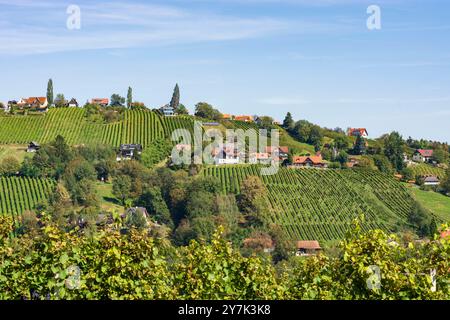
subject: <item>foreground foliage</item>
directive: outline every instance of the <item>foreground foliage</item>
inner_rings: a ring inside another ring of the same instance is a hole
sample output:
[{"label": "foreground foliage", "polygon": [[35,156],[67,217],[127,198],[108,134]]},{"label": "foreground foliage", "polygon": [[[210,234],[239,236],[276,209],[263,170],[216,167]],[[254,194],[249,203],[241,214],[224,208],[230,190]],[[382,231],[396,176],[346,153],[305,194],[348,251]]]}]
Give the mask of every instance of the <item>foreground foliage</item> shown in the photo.
[{"label": "foreground foliage", "polygon": [[[445,299],[449,299],[450,241],[443,239],[417,245],[402,246],[401,241],[378,230],[365,234],[356,226],[355,232],[340,244],[340,251],[336,258],[324,255],[308,258],[295,257],[275,267],[264,258],[253,256],[245,258],[222,238],[220,228],[210,243],[193,241],[187,247],[175,248],[164,240],[151,238],[148,234],[133,230],[123,234],[117,226],[106,229],[89,238],[76,230],[68,233],[56,228],[45,215],[39,222],[40,227],[12,238],[13,226],[10,218],[0,217],[0,299],[7,299]],[[431,268],[436,271],[436,290],[432,290]],[[369,270],[379,270],[379,279],[375,273]]]}]

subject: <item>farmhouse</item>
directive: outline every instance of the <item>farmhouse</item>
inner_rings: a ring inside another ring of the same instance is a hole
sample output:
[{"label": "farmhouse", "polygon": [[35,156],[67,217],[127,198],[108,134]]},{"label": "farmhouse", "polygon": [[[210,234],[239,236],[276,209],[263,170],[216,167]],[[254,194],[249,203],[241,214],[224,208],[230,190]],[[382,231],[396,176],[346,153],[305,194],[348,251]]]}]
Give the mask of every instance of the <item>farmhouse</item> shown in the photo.
[{"label": "farmhouse", "polygon": [[231,143],[224,144],[222,148],[214,148],[212,151],[212,155],[214,159],[214,163],[217,165],[235,164],[239,164],[240,160],[240,155],[237,148],[235,144]]},{"label": "farmhouse", "polygon": [[92,98],[90,103],[95,105],[99,105],[100,106],[105,107],[109,105],[109,99],[107,98]]},{"label": "farmhouse", "polygon": [[271,146],[267,146],[265,151],[273,158],[278,157],[280,162],[281,162],[288,159],[289,149],[289,147],[285,146],[275,147]]},{"label": "farmhouse", "polygon": [[312,241],[297,241],[297,247],[296,256],[306,256],[317,255],[322,249],[320,246],[319,242],[315,240],[310,240]]},{"label": "farmhouse", "polygon": [[433,150],[429,149],[417,149],[413,155],[413,161],[418,162],[430,162],[433,155]]},{"label": "farmhouse", "polygon": [[27,108],[34,109],[38,111],[47,111],[48,106],[48,102],[46,97],[31,97],[27,98],[22,98],[18,101],[10,101],[9,103],[11,106],[15,102],[18,107],[22,109]]},{"label": "farmhouse", "polygon": [[254,118],[252,116],[244,115],[239,115],[241,116],[236,116],[235,115],[234,120],[238,121],[247,122],[253,122]]},{"label": "farmhouse", "polygon": [[231,120],[232,119],[232,115],[230,114],[222,114],[222,119],[225,120]]},{"label": "farmhouse", "polygon": [[74,98],[72,98],[68,103],[68,107],[78,107],[79,105],[76,99]]},{"label": "farmhouse", "polygon": [[317,168],[327,168],[328,164],[323,160],[321,155],[319,154],[320,155],[310,156],[299,156],[293,157],[293,161],[292,166],[295,167]]},{"label": "farmhouse", "polygon": [[254,153],[249,156],[249,163],[254,164],[260,163],[263,164],[270,164],[271,160],[272,160],[269,154],[267,153]]},{"label": "farmhouse", "polygon": [[424,177],[423,182],[424,185],[427,186],[435,186],[440,184],[440,180],[435,176],[426,176],[428,177]]},{"label": "farmhouse", "polygon": [[366,128],[349,128],[347,131],[348,136],[352,136],[355,137],[360,136],[366,138],[368,137],[368,130],[367,132]]},{"label": "farmhouse", "polygon": [[121,144],[120,147],[119,152],[117,156],[117,161],[126,160],[130,160],[136,158],[136,156],[141,154],[143,149],[141,144]]},{"label": "farmhouse", "polygon": [[30,142],[27,148],[27,152],[30,153],[32,153],[36,152],[40,149],[40,145],[36,142],[32,141],[33,142]]},{"label": "farmhouse", "polygon": [[161,113],[165,116],[173,116],[175,115],[175,111],[173,107],[172,107],[168,104],[164,106],[159,109]]}]

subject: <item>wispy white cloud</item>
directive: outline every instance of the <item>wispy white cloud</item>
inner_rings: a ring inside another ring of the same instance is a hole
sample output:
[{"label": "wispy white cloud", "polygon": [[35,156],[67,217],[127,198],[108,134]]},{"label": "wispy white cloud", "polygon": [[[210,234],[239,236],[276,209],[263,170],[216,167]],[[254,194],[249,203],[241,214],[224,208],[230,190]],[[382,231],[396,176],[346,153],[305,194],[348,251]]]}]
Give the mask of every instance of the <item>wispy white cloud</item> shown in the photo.
[{"label": "wispy white cloud", "polygon": [[[352,30],[351,25],[325,21],[301,21],[282,18],[271,18],[264,16],[250,17],[220,14],[213,12],[198,10],[193,11],[185,8],[168,5],[136,3],[123,3],[111,1],[94,4],[80,4],[81,12],[81,30],[71,30],[64,28],[67,17],[66,6],[60,3],[52,4],[45,0],[32,1],[24,0],[17,1],[0,0],[0,5],[21,7],[20,13],[6,17],[6,26],[0,30],[0,52],[10,54],[30,54],[93,49],[111,49],[135,47],[216,41],[227,41],[266,37],[283,34],[335,33]],[[32,17],[35,9],[40,11],[39,20],[27,19],[28,15]]]}]

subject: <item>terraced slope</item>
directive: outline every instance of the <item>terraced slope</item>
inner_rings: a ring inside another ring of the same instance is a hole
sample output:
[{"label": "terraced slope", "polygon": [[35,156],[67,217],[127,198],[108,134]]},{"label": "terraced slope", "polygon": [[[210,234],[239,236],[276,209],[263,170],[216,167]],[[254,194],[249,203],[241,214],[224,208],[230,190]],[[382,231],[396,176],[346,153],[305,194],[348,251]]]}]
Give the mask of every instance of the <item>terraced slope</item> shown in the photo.
[{"label": "terraced slope", "polygon": [[390,177],[375,171],[339,170],[324,170],[308,169],[304,170],[281,168],[277,175],[269,176],[261,176],[258,166],[243,165],[244,166],[210,167],[203,169],[203,174],[217,177],[221,180],[224,193],[240,193],[239,186],[241,181],[250,175],[260,176],[267,188],[270,207],[270,213],[269,222],[279,224],[290,238],[294,240],[304,239],[331,240],[341,239],[349,229],[353,220],[364,213],[366,221],[361,225],[364,230],[379,228],[387,231],[392,230],[395,224],[405,222],[413,200],[409,193],[402,184]]},{"label": "terraced slope", "polygon": [[149,145],[156,139],[170,136],[173,129],[180,128],[186,128],[192,132],[193,126],[193,120],[188,117],[163,117],[156,113],[149,110],[129,110],[125,112],[123,120],[107,124],[89,121],[85,116],[85,110],[80,108],[54,108],[42,115],[18,116],[8,116],[0,117],[0,144],[25,144],[31,141],[36,141],[40,143],[45,143],[51,141],[58,135],[62,135],[70,145],[100,143],[117,146],[123,143],[141,143],[144,147]]},{"label": "terraced slope", "polygon": [[54,180],[47,179],[23,178],[17,177],[0,177],[0,214],[10,214],[14,216],[19,215],[25,211],[33,209],[35,205],[47,199],[52,192],[56,184]]}]

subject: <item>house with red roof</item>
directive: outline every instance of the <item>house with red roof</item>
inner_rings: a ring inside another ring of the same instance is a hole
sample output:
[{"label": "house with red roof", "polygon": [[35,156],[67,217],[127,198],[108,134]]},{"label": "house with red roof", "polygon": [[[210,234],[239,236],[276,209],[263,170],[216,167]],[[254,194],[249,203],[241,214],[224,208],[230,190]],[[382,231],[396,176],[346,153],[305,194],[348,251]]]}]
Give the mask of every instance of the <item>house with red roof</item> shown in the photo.
[{"label": "house with red roof", "polygon": [[236,121],[249,122],[253,122],[254,120],[255,119],[251,116],[245,115],[238,115],[240,116],[235,116],[234,119]]},{"label": "house with red roof", "polygon": [[109,99],[107,98],[93,98],[90,103],[92,104],[99,105],[103,107],[105,107],[109,105]]},{"label": "house with red roof", "polygon": [[293,157],[293,161],[292,165],[293,167],[308,168],[326,168],[328,167],[328,163],[323,160],[322,156],[319,153],[318,155],[310,156],[297,156]]},{"label": "house with red roof", "polygon": [[433,150],[429,149],[417,149],[413,155],[412,159],[416,162],[430,162],[433,155]]},{"label": "house with red roof", "polygon": [[366,138],[368,137],[368,130],[367,132],[366,128],[349,128],[347,131],[347,135],[350,136],[356,137],[359,136]]},{"label": "house with red roof", "polygon": [[48,107],[48,102],[46,97],[31,97],[27,98],[22,98],[17,102],[17,106],[20,108],[28,108],[33,109],[39,111],[47,111]]},{"label": "house with red roof", "polygon": [[297,241],[297,247],[296,256],[306,256],[317,255],[322,249],[320,246],[319,242],[315,240],[305,240],[301,241]]}]

